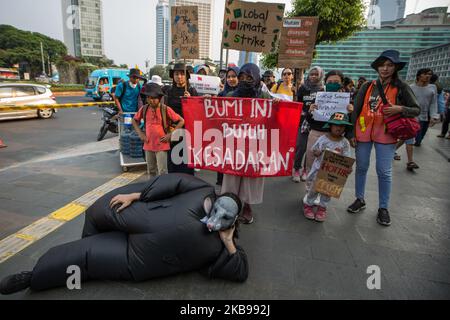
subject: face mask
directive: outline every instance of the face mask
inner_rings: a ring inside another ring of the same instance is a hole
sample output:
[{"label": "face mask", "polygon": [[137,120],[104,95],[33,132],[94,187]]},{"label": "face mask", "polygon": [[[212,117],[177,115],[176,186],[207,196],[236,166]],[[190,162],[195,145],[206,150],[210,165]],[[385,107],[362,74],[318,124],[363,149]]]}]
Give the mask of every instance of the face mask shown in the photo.
[{"label": "face mask", "polygon": [[206,222],[207,226],[210,231],[214,231],[225,230],[231,227],[235,223],[237,216],[239,212],[239,207],[235,200],[227,196],[221,196],[215,201],[212,209],[208,215],[208,218]]},{"label": "face mask", "polygon": [[129,85],[130,83],[130,87],[134,89],[135,87],[136,89],[137,84],[138,83],[134,84],[130,82]]},{"label": "face mask", "polygon": [[329,92],[335,92],[340,91],[338,90],[342,88],[341,84],[337,83],[327,83],[326,86],[326,91]]}]

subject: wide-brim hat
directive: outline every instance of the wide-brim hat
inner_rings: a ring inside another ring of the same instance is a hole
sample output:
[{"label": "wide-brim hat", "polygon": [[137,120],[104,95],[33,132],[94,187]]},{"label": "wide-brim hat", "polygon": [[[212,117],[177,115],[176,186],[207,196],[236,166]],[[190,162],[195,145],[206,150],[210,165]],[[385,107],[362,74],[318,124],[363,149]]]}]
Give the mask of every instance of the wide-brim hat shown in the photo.
[{"label": "wide-brim hat", "polygon": [[186,70],[186,78],[189,79],[190,77],[190,73],[188,69],[186,68],[184,63],[175,63],[174,67],[169,71],[169,75],[173,80],[174,72],[177,71],[181,71],[185,72]]},{"label": "wide-brim hat", "polygon": [[143,78],[139,69],[134,68],[130,69],[130,70],[128,74],[128,78],[129,76],[130,78],[134,76],[138,78]]},{"label": "wide-brim hat", "polygon": [[400,61],[400,52],[396,50],[387,50],[383,52],[382,52],[380,56],[374,60],[371,64],[371,67],[377,71],[378,71],[378,67],[381,61],[388,59],[397,66],[397,71],[401,70],[405,67],[406,63],[407,62]]},{"label": "wide-brim hat", "polygon": [[155,83],[161,86],[163,86],[162,80],[160,76],[156,75],[153,75],[150,81],[150,83]]},{"label": "wide-brim hat", "polygon": [[353,124],[349,122],[349,118],[347,114],[339,112],[335,112],[337,113],[334,113],[323,127],[325,129],[329,128],[331,124],[340,125],[353,126]]},{"label": "wide-brim hat", "polygon": [[154,98],[159,98],[163,96],[164,96],[164,94],[160,85],[156,83],[147,83],[141,92],[141,94]]}]

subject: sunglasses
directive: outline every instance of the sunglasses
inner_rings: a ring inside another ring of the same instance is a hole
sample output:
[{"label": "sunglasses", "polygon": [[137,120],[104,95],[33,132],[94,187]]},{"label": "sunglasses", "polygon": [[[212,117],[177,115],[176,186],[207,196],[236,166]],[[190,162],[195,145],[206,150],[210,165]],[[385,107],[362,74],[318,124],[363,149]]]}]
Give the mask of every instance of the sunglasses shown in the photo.
[{"label": "sunglasses", "polygon": [[285,75],[289,76],[293,74],[291,72],[287,72],[282,74],[284,75],[282,76],[287,76]]}]

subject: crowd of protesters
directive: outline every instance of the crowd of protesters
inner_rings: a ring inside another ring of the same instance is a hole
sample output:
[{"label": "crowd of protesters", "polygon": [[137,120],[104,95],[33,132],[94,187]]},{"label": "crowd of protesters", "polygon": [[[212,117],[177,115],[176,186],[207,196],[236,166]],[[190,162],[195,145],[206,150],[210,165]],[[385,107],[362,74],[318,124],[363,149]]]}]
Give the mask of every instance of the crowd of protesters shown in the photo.
[{"label": "crowd of protesters", "polygon": [[[401,160],[400,155],[396,151],[405,143],[407,158],[406,168],[411,171],[420,167],[413,159],[414,147],[420,147],[429,128],[442,120],[442,130],[438,137],[449,138],[450,103],[449,94],[442,89],[436,76],[431,69],[421,69],[417,72],[415,84],[409,85],[398,76],[407,63],[400,60],[400,53],[395,50],[386,50],[370,65],[378,73],[378,79],[369,80],[361,76],[355,81],[338,70],[324,70],[318,66],[311,67],[297,89],[293,68],[282,69],[280,80],[276,80],[274,71],[268,70],[261,74],[259,67],[252,63],[219,70],[218,74],[221,80],[219,97],[243,97],[273,99],[284,99],[303,103],[303,107],[298,128],[295,155],[291,178],[295,183],[306,182],[306,193],[303,199],[303,212],[306,218],[318,221],[325,221],[327,216],[326,208],[330,200],[327,196],[318,194],[314,190],[313,185],[325,149],[331,149],[338,153],[349,156],[353,153],[356,161],[355,178],[355,201],[348,206],[347,212],[357,213],[366,208],[365,189],[372,148],[375,148],[375,164],[378,181],[378,212],[376,220],[381,225],[390,225],[389,203],[392,186],[392,172],[393,160]],[[123,90],[119,87],[115,98],[120,111],[132,109],[137,113],[132,123],[144,142],[150,176],[176,172],[194,175],[195,171],[187,165],[187,155],[183,154],[185,143],[182,136],[172,137],[173,130],[184,126],[181,98],[201,95],[189,84],[190,74],[211,75],[211,69],[208,65],[188,66],[177,62],[170,71],[171,85],[165,86],[156,77],[142,88],[144,107],[137,112],[136,104],[119,102],[117,96]],[[236,193],[244,205],[239,219],[244,223],[252,223],[254,219],[251,205],[263,203],[264,178],[251,178],[217,172],[217,193]],[[345,113],[333,114],[328,121],[315,121],[314,114],[318,107],[315,102],[317,92],[350,92],[350,100]],[[409,118],[416,118],[421,125],[416,137],[407,140],[395,139],[386,129],[383,119],[394,115]],[[121,85],[127,88],[127,96],[134,100],[139,89],[132,69],[129,82]],[[379,82],[389,103],[389,107],[382,107]],[[140,130],[138,124],[143,118],[146,125],[144,131]]]}]

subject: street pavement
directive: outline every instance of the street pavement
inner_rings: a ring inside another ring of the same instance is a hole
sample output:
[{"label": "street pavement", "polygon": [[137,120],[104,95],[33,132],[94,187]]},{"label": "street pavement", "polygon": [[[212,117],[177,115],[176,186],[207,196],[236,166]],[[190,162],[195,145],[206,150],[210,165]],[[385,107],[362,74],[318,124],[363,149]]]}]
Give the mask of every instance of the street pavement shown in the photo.
[{"label": "street pavement", "polygon": [[[391,227],[382,227],[375,222],[378,201],[376,176],[373,156],[366,189],[367,209],[360,214],[348,214],[345,208],[353,201],[354,174],[349,178],[341,198],[331,200],[327,222],[321,223],[305,220],[301,210],[301,198],[304,194],[304,183],[295,184],[287,177],[266,179],[264,204],[254,206],[255,222],[250,225],[242,225],[239,242],[249,255],[249,278],[244,284],[217,280],[210,280],[194,272],[138,283],[109,281],[82,283],[82,290],[55,289],[42,292],[23,291],[0,299],[431,299],[450,299],[450,183],[449,174],[450,140],[436,138],[440,125],[430,129],[420,149],[415,147],[415,158],[420,168],[413,173],[406,170],[406,157],[404,146],[400,151],[402,161],[394,161],[394,178],[390,209],[392,221]],[[0,123],[0,136],[9,146],[0,150],[0,240],[12,234],[121,174],[117,150],[113,147],[118,138],[109,133],[106,141],[95,142],[101,115],[97,107],[78,109],[63,109],[51,120],[23,120]],[[84,217],[80,215],[0,264],[0,278],[22,270],[31,270],[39,257],[51,247],[80,238]],[[379,266],[381,273],[381,290],[368,290],[367,285],[367,268],[373,265]],[[195,175],[211,183],[215,182],[215,173],[202,170]],[[130,172],[139,172],[143,167],[135,167]],[[148,178],[144,175],[138,181]]]}]

